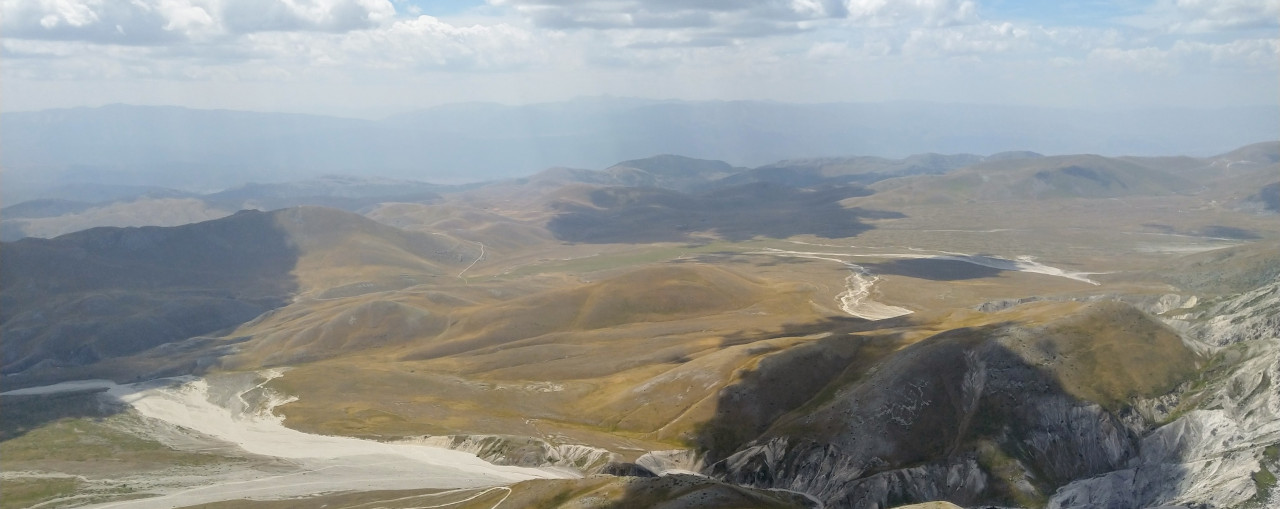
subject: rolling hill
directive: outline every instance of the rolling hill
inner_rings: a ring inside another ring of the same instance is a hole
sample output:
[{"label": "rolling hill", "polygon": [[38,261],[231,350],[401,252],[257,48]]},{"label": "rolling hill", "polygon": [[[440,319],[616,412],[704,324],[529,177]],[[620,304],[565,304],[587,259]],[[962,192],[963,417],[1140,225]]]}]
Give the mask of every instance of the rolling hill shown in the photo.
[{"label": "rolling hill", "polygon": [[1117,198],[1131,196],[1156,196],[1190,192],[1199,188],[1195,183],[1179,176],[1124,160],[1093,155],[1076,155],[1024,159],[1002,160],[977,164],[942,176],[886,181],[874,187],[878,190],[901,200],[931,201],[944,200],[995,201],[1076,198]]},{"label": "rolling hill", "polygon": [[[96,228],[49,239],[27,239],[2,245],[0,330],[5,334],[4,373],[37,376],[40,372],[74,368],[133,354],[161,345],[226,330],[286,304],[299,294],[311,294],[367,280],[398,282],[407,277],[432,277],[451,272],[475,258],[475,246],[440,237],[407,233],[349,213],[330,209],[302,208],[269,213],[245,211],[221,219],[177,227]],[[59,376],[73,376],[74,369]]]},{"label": "rolling hill", "polygon": [[[889,159],[867,156],[857,157],[784,160],[720,179],[714,184],[721,187],[757,182],[766,182],[796,187],[803,187],[828,184],[856,184],[867,185],[884,179],[916,175],[931,175],[942,174],[983,161],[984,157],[968,154],[947,155],[937,154],[918,154],[902,159]],[[1008,159],[1007,154],[999,159]]]}]

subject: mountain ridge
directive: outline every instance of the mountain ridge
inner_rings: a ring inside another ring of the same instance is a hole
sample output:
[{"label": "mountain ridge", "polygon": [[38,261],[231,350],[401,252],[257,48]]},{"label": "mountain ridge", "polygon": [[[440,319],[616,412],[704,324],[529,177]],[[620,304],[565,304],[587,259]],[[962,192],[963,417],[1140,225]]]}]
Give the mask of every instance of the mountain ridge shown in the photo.
[{"label": "mountain ridge", "polygon": [[511,177],[551,166],[598,167],[651,154],[676,153],[698,158],[730,160],[735,165],[759,165],[787,158],[873,152],[894,158],[922,152],[994,152],[1029,149],[1044,153],[1070,153],[1090,150],[1114,154],[1151,155],[1174,152],[1215,153],[1246,142],[1280,137],[1274,124],[1275,108],[1109,112],[951,104],[947,105],[834,103],[817,105],[743,101],[731,102],[631,101],[621,99],[520,106],[464,105],[420,111],[407,119],[366,120],[308,115],[117,105],[107,107],[5,113],[0,124],[7,148],[0,158],[7,171],[4,201],[23,201],[18,193],[71,180],[156,185],[204,190],[229,187],[250,180],[265,170],[294,179],[332,173],[369,173],[403,178],[420,177],[452,183]]}]

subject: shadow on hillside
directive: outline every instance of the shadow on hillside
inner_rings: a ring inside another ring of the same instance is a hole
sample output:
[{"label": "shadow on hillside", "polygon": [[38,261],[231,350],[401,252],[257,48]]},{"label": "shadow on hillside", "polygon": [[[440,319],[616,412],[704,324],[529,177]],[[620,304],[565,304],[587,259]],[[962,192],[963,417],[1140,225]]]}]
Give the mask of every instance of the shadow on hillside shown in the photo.
[{"label": "shadow on hillside", "polygon": [[1263,209],[1276,212],[1280,212],[1280,181],[1263,186],[1258,193],[1251,197],[1250,200],[1258,202],[1262,205]]},{"label": "shadow on hillside", "polygon": [[[626,490],[620,498],[603,505],[590,505],[607,509],[647,509],[655,507],[671,507],[709,509],[796,509],[821,507],[802,495],[780,491],[754,489],[730,484],[700,476],[679,473],[656,477],[634,478],[626,484]],[[554,507],[554,503],[538,507]]]},{"label": "shadow on hillside", "polygon": [[828,238],[852,237],[873,228],[859,220],[864,218],[879,219],[906,217],[896,212],[846,208],[839,203],[846,198],[870,195],[871,191],[859,186],[831,186],[814,189],[802,189],[767,183],[755,183],[694,195],[654,188],[608,188],[592,191],[589,196],[591,205],[562,201],[553,205],[558,213],[546,226],[558,239],[564,241],[594,243],[632,243],[686,241],[694,238],[695,234],[709,232],[731,241],[741,241],[757,237],[784,238],[804,234]]},{"label": "shadow on hillside", "polygon": [[217,357],[229,352],[234,341],[214,337],[288,303],[299,288],[293,272],[300,254],[274,213],[244,211],[222,219],[176,227],[96,228],[49,239],[29,239],[3,244],[4,265],[0,265],[0,326],[4,341],[2,370],[5,390],[90,378],[107,378],[124,383],[165,376],[200,374],[218,363]]},{"label": "shadow on hillside", "polygon": [[869,369],[875,362],[901,347],[904,340],[901,334],[892,330],[913,323],[909,315],[880,321],[871,321],[860,318],[831,316],[814,322],[786,324],[778,331],[746,331],[725,336],[721,344],[722,348],[785,337],[827,336],[764,358],[755,369],[742,374],[739,382],[720,391],[715,416],[698,429],[693,442],[695,447],[704,453],[707,464],[714,463],[759,436],[780,418],[814,400],[831,385],[853,371]]},{"label": "shadow on hillside", "polygon": [[1217,225],[1210,225],[1196,232],[1201,236],[1215,238],[1221,238],[1235,240],[1256,240],[1261,238],[1258,234],[1250,230],[1236,227]]},{"label": "shadow on hillside", "polygon": [[[758,488],[779,488],[819,495],[828,506],[861,508],[886,507],[944,499],[959,504],[1042,505],[1048,495],[1067,483],[1124,468],[1138,453],[1139,436],[1123,423],[1119,411],[1103,409],[1068,393],[1050,368],[1032,364],[997,340],[1011,324],[1004,323],[946,331],[913,344],[891,328],[912,324],[906,317],[882,322],[836,318],[787,326],[784,331],[742,334],[726,339],[726,344],[739,345],[776,337],[832,332],[829,336],[763,357],[755,368],[718,394],[714,416],[696,430],[691,445],[705,455],[704,473],[731,483]],[[1099,491],[1130,490],[1138,506],[1166,500],[1159,486],[1102,486]],[[788,436],[785,447],[738,456],[731,465],[724,459],[772,436]],[[1188,474],[1184,467],[1170,463],[1157,474],[1171,487]],[[638,492],[613,507],[631,507],[627,500],[643,500]],[[966,471],[983,477],[979,483],[953,482],[973,480]]]},{"label": "shadow on hillside", "polygon": [[1236,240],[1256,240],[1261,238],[1256,232],[1243,228],[1219,225],[1212,225],[1196,230],[1182,230],[1169,225],[1158,223],[1144,223],[1142,227],[1163,234],[1190,236]]},{"label": "shadow on hillside", "polygon": [[962,261],[954,260],[923,258],[916,259],[899,259],[877,264],[863,264],[869,271],[875,274],[889,274],[936,281],[953,281],[985,278],[998,276],[1003,270]]},{"label": "shadow on hillside", "polygon": [[111,404],[99,396],[106,389],[91,389],[80,391],[42,395],[0,396],[0,406],[4,407],[0,415],[0,442],[17,438],[48,423],[64,419],[85,418],[101,419],[121,412],[125,407],[121,404]]}]

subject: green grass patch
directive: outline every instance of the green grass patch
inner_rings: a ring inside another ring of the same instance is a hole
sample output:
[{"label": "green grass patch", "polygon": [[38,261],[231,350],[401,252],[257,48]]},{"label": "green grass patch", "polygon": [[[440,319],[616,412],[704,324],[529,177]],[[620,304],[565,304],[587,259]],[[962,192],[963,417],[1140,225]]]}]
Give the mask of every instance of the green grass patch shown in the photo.
[{"label": "green grass patch", "polygon": [[1251,477],[1255,484],[1256,492],[1252,498],[1240,505],[1240,509],[1265,509],[1269,506],[1264,505],[1270,498],[1277,485],[1277,478],[1264,464],[1259,471],[1253,473]]},{"label": "green grass patch", "polygon": [[31,478],[9,479],[0,480],[0,491],[3,495],[0,499],[0,509],[14,509],[30,507],[43,502],[74,495],[79,489],[82,482],[72,477],[50,477],[48,478]]},{"label": "green grass patch", "polygon": [[1277,477],[1264,466],[1257,472],[1255,472],[1252,476],[1259,494],[1268,493],[1277,486]]},{"label": "green grass patch", "polygon": [[119,405],[112,405],[99,398],[100,390],[80,391],[42,395],[0,397],[0,406],[4,406],[0,417],[0,441],[6,441],[19,437],[48,423],[67,418],[102,418],[115,414],[124,408]]},{"label": "green grass patch", "polygon": [[103,418],[65,418],[44,425],[15,438],[0,443],[0,457],[4,458],[6,469],[11,469],[24,462],[56,461],[61,462],[111,462],[118,465],[132,465],[140,468],[205,465],[224,461],[228,458],[210,454],[192,453],[173,450],[162,444],[123,430],[137,424],[140,417],[130,414],[122,414]]},{"label": "green grass patch", "polygon": [[1004,451],[998,444],[989,441],[980,444],[977,450],[979,466],[989,474],[995,482],[995,489],[1018,507],[1031,508],[1042,508],[1047,504],[1048,498],[1036,485],[1036,491],[1032,493],[1025,492],[1017,488],[1019,482],[1024,480],[1028,474],[1018,460]]}]

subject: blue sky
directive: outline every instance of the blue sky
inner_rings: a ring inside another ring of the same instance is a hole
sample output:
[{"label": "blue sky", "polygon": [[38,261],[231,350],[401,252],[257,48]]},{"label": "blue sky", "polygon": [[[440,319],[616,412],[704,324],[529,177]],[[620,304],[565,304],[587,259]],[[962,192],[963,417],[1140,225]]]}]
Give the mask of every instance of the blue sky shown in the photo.
[{"label": "blue sky", "polygon": [[1001,19],[1017,19],[1052,25],[1072,25],[1096,27],[1110,26],[1116,24],[1116,20],[1141,13],[1148,3],[1135,1],[1101,1],[1001,0],[984,2],[982,5],[984,12],[991,17]]},{"label": "blue sky", "polygon": [[1099,108],[1162,106],[1202,107],[1272,105],[1280,101],[1280,0],[1015,1],[1011,0],[461,0],[6,0],[0,4],[0,77],[5,87],[2,108],[12,110],[122,103],[325,113],[373,117],[420,107],[463,101],[538,102],[597,95],[692,99],[758,99],[797,102],[846,101],[927,101]]},{"label": "blue sky", "polygon": [[408,0],[396,3],[406,5],[406,12],[411,8],[415,8],[422,14],[437,16],[447,16],[460,14],[468,10],[488,5],[483,1],[465,0],[441,0],[437,1],[423,0]]}]

